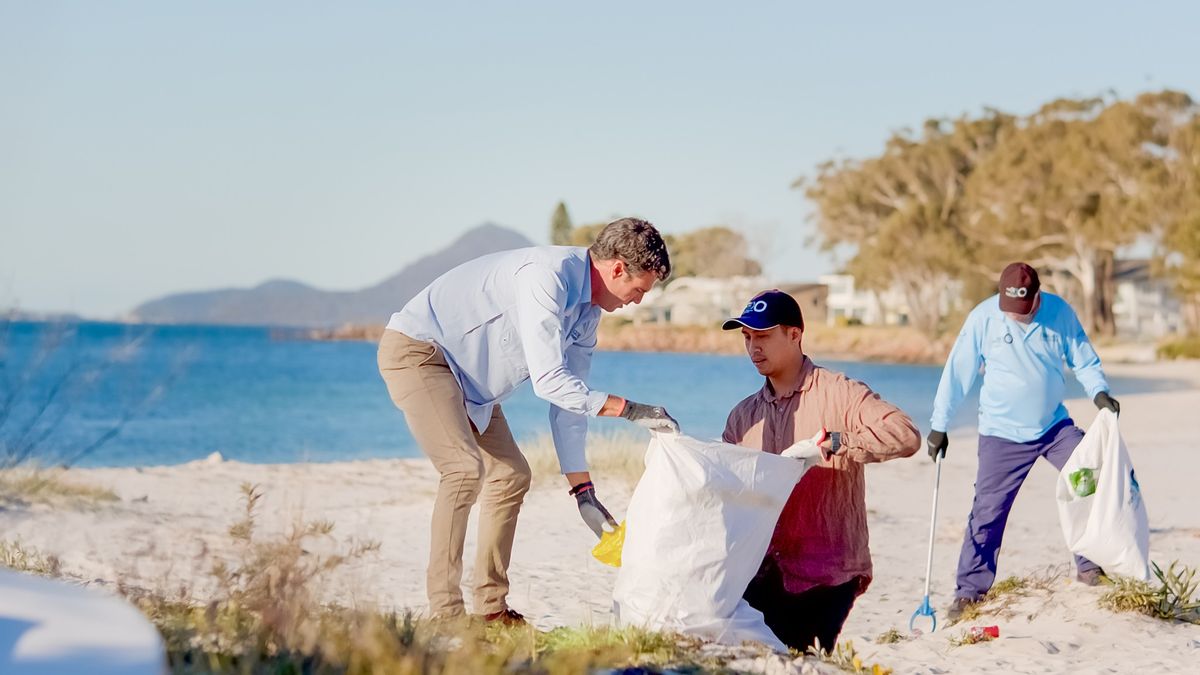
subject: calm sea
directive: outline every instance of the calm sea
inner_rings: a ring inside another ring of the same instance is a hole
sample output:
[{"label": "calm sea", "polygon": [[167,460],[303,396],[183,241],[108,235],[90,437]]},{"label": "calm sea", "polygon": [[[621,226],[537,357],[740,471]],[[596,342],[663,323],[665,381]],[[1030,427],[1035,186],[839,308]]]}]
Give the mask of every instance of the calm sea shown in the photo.
[{"label": "calm sea", "polygon": [[[30,448],[45,463],[71,461],[80,466],[162,465],[188,462],[219,451],[226,459],[264,463],[420,456],[401,415],[392,405],[376,369],[375,344],[349,342],[314,342],[290,339],[268,329],[206,326],[155,326],[91,323],[64,325],[19,322],[0,325],[0,455]],[[746,357],[685,354],[599,352],[593,359],[591,386],[643,402],[666,405],[689,435],[719,437],[729,409],[763,383]],[[817,360],[823,365],[864,381],[909,413],[925,433],[941,367]],[[503,405],[517,440],[547,433],[547,406],[526,385]],[[1164,386],[1151,380],[1117,379],[1112,384],[1117,395]],[[599,419],[590,428],[600,433],[628,428],[622,420]],[[955,425],[974,424],[975,396],[963,406]],[[1073,383],[1073,397],[1083,392]]]}]

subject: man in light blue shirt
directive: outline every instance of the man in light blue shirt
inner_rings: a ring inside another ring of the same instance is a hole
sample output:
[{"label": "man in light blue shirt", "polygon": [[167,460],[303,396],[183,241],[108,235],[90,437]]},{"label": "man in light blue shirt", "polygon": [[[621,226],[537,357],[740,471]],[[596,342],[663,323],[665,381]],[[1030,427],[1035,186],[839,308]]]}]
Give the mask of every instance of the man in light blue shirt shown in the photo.
[{"label": "man in light blue shirt", "polygon": [[[1022,262],[1007,266],[1000,277],[999,294],[983,301],[971,311],[947,360],[936,395],[928,440],[929,454],[935,461],[946,455],[948,422],[983,370],[979,409],[979,460],[975,497],[958,566],[956,596],[947,616],[955,621],[965,608],[983,598],[994,582],[999,551],[1008,514],[1022,483],[1038,457],[1044,457],[1060,470],[1085,434],[1072,421],[1063,403],[1066,384],[1063,366],[1065,361],[1096,405],[1119,413],[1119,404],[1112,398],[1098,357],[1072,308],[1061,297],[1041,291],[1037,271]],[[1096,586],[1104,572],[1089,560],[1076,555],[1077,577],[1083,583]]]},{"label": "man in light blue shirt", "polygon": [[465,613],[461,589],[462,557],[468,515],[473,504],[481,502],[475,596],[476,611],[488,621],[524,623],[523,617],[507,606],[509,564],[518,513],[531,480],[530,468],[513,439],[500,405],[523,381],[531,380],[536,395],[549,403],[550,428],[560,465],[585,523],[599,536],[605,524],[617,524],[596,497],[584,453],[588,416],[620,416],[655,431],[678,431],[678,425],[662,407],[644,405],[589,388],[587,382],[600,314],[636,302],[670,272],[669,254],[659,232],[646,221],[625,218],[606,225],[590,248],[545,246],[507,251],[484,256],[448,271],[414,297],[390,319],[379,347],[379,368],[394,403],[400,408],[415,439],[441,474],[433,515],[427,585],[432,614],[451,618]]}]

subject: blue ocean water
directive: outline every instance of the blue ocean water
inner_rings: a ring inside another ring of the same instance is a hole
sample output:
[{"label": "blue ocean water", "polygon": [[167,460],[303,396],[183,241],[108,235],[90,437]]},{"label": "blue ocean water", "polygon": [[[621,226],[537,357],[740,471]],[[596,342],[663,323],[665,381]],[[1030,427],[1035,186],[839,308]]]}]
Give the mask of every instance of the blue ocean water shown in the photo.
[{"label": "blue ocean water", "polygon": [[[355,342],[316,342],[293,339],[266,328],[199,326],[154,326],[96,323],[65,325],[17,322],[0,325],[0,453],[30,447],[43,463],[71,462],[79,466],[133,466],[174,464],[200,459],[217,450],[228,459],[262,463],[420,456],[400,412],[393,407],[377,371],[375,344]],[[718,437],[731,407],[763,383],[745,356],[601,352],[594,355],[591,386],[638,401],[665,405],[691,436]],[[910,414],[925,433],[941,367],[830,361],[817,362],[862,380]],[[535,397],[527,384],[503,405],[517,440],[547,433],[547,405]],[[1124,378],[1112,382],[1116,395],[1166,386],[1160,382]],[[977,400],[972,396],[955,420],[955,425],[973,425]],[[600,433],[628,428],[622,420],[598,419],[590,427]],[[1082,396],[1082,390],[1072,382],[1072,396]]]}]

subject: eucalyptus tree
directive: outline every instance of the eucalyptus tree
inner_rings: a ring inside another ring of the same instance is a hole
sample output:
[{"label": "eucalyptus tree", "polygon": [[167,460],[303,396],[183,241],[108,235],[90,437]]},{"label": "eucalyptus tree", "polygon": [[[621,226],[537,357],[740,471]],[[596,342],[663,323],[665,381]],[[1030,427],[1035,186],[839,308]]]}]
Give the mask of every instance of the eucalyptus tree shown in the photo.
[{"label": "eucalyptus tree", "polygon": [[966,184],[978,165],[994,152],[998,141],[1014,124],[1013,116],[988,108],[981,117],[927,120],[919,133],[900,131],[890,136],[881,155],[865,159],[843,159],[820,164],[815,175],[796,182],[815,206],[811,219],[816,227],[815,241],[826,251],[845,249],[853,251],[843,267],[865,288],[877,290],[898,289],[904,296],[912,325],[931,336],[943,329],[941,301],[954,281],[968,275],[979,262],[967,232]]},{"label": "eucalyptus tree", "polygon": [[967,190],[970,215],[967,236],[983,254],[977,272],[997,274],[1006,262],[1018,259],[1065,279],[1068,288],[1056,289],[1078,298],[1080,319],[1088,330],[1111,335],[1116,327],[1112,312],[1114,260],[1117,250],[1152,232],[1161,215],[1158,201],[1167,180],[1166,160],[1170,131],[1160,123],[1158,107],[1172,102],[1170,92],[1143,95],[1132,101],[1101,98],[1061,99],[1049,103],[1005,132],[996,146],[969,179]]}]

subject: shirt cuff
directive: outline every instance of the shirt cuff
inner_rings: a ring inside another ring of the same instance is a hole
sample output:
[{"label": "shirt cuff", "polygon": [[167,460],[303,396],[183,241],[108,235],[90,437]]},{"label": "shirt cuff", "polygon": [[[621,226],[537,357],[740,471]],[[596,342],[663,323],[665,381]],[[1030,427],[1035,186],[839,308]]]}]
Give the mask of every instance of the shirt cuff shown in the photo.
[{"label": "shirt cuff", "polygon": [[598,415],[602,407],[607,401],[609,394],[602,392],[593,390],[588,393],[586,401],[586,411],[588,415],[594,417]]}]

